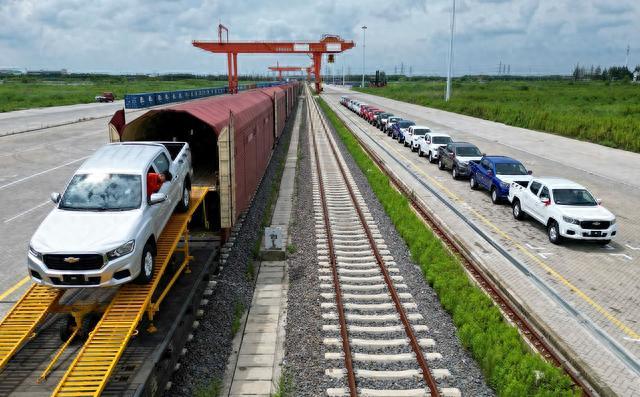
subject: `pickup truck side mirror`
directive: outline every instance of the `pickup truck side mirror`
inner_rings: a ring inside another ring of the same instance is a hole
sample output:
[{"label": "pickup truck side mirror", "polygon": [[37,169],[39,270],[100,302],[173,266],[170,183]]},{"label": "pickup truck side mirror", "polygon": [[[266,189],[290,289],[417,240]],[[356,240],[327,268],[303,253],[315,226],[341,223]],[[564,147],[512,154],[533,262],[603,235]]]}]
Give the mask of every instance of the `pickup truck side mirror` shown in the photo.
[{"label": "pickup truck side mirror", "polygon": [[527,173],[528,175],[532,175],[533,171],[532,170],[528,170]]},{"label": "pickup truck side mirror", "polygon": [[487,173],[488,176],[491,177],[493,176],[493,172],[492,170],[488,170]]},{"label": "pickup truck side mirror", "polygon": [[600,205],[601,205],[603,201],[601,200],[603,199],[596,199],[597,204]]},{"label": "pickup truck side mirror", "polygon": [[546,206],[550,205],[550,198],[546,197],[540,197],[540,202],[544,204]]},{"label": "pickup truck side mirror", "polygon": [[152,205],[158,204],[163,202],[166,201],[167,197],[167,195],[163,193],[154,193],[150,195],[149,204]]},{"label": "pickup truck side mirror", "polygon": [[60,200],[61,196],[60,193],[56,192],[52,192],[50,196],[51,201],[55,204],[58,204]]}]

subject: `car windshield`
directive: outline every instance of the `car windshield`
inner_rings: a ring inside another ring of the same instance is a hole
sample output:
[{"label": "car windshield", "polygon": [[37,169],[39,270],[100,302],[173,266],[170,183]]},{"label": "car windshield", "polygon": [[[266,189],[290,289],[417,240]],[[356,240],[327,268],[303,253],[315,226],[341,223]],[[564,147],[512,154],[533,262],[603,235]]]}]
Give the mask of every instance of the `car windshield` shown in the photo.
[{"label": "car windshield", "polygon": [[519,163],[496,163],[496,173],[499,175],[526,175],[527,171],[523,165]]},{"label": "car windshield", "polygon": [[135,209],[140,207],[142,194],[140,193],[142,188],[140,175],[120,174],[102,174],[95,173],[91,174],[79,174],[74,176],[68,186],[61,199],[59,208],[69,210],[119,211]]},{"label": "car windshield", "polygon": [[451,142],[452,141],[450,137],[438,136],[436,136],[432,138],[432,143],[437,144],[446,144]]},{"label": "car windshield", "polygon": [[456,150],[456,155],[464,157],[469,156],[467,157],[476,156],[481,156],[481,152],[480,151],[477,147],[471,146],[463,146],[461,147],[457,147]]},{"label": "car windshield", "polygon": [[424,135],[431,131],[428,129],[414,129],[413,132],[414,135]]},{"label": "car windshield", "polygon": [[399,121],[398,124],[400,128],[407,128],[413,125],[415,125],[415,123],[410,121]]},{"label": "car windshield", "polygon": [[553,194],[555,203],[559,205],[584,206],[596,206],[597,204],[596,200],[593,197],[587,190],[583,189],[552,189]]}]

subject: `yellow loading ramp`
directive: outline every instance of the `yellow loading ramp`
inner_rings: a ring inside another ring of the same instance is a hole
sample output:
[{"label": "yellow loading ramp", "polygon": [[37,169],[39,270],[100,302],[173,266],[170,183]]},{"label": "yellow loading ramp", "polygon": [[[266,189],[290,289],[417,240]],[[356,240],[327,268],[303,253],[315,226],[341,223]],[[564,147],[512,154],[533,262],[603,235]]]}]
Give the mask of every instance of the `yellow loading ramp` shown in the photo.
[{"label": "yellow loading ramp", "polygon": [[[146,311],[151,319],[174,282],[188,263],[190,258],[188,254],[188,236],[187,225],[193,214],[203,201],[207,192],[208,187],[192,187],[190,209],[185,213],[172,215],[157,241],[157,252],[153,280],[148,284],[142,285],[131,283],[126,284],[120,288],[107,308],[101,319],[66,372],[53,393],[54,396],[99,396],[104,389],[117,363]],[[182,236],[185,236],[185,260],[156,301],[152,302],[152,296]]]}]

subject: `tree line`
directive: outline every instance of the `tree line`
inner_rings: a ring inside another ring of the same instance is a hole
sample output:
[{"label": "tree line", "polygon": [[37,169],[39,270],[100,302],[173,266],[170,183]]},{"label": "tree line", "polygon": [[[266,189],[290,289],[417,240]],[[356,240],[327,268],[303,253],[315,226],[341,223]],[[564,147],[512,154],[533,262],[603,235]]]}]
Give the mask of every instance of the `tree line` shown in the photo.
[{"label": "tree line", "polygon": [[577,64],[573,71],[572,76],[574,80],[601,80],[605,81],[618,80],[628,81],[632,79],[634,71],[640,72],[640,65],[637,65],[633,71],[625,66],[614,66],[607,68],[603,68],[600,66],[594,66],[592,65],[588,67]]}]

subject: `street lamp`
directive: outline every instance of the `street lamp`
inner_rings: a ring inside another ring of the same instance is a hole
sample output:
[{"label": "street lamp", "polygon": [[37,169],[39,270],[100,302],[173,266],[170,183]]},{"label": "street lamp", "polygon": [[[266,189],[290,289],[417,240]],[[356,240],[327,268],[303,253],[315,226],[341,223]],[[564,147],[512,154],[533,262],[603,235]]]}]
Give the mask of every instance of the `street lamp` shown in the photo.
[{"label": "street lamp", "polygon": [[363,31],[363,61],[362,80],[362,86],[364,89],[365,85],[365,56],[366,36],[366,31],[367,27],[368,26],[364,25],[361,27]]},{"label": "street lamp", "polygon": [[446,87],[445,101],[449,101],[451,92],[451,77],[452,73],[453,51],[454,36],[455,16],[455,0],[452,0],[451,30],[450,45],[449,50],[447,78]]}]

